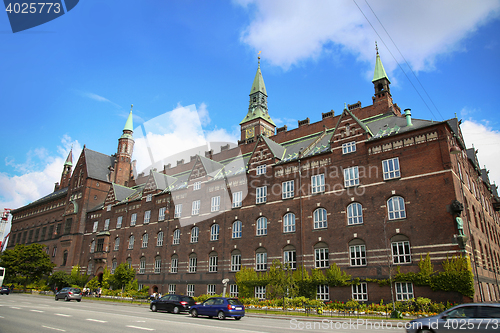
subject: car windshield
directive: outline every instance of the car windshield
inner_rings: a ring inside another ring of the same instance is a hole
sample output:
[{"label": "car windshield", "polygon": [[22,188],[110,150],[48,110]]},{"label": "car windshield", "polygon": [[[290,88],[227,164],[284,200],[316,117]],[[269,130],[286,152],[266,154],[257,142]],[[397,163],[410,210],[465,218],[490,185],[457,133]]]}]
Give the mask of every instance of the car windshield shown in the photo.
[{"label": "car windshield", "polygon": [[191,297],[187,296],[183,296],[182,299],[182,301],[190,302],[195,300]]},{"label": "car windshield", "polygon": [[230,305],[244,305],[237,299],[229,299],[227,300]]},{"label": "car windshield", "polygon": [[79,293],[82,291],[79,289],[75,288],[74,287],[71,291],[75,293]]}]

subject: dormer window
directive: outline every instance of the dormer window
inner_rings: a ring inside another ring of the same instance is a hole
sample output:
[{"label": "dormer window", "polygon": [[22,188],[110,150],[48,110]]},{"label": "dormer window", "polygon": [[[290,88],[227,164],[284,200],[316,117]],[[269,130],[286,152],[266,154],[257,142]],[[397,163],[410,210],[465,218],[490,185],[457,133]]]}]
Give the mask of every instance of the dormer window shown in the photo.
[{"label": "dormer window", "polygon": [[111,205],[107,205],[107,211],[111,211]]},{"label": "dormer window", "polygon": [[261,165],[257,167],[256,172],[257,175],[265,174],[266,172],[266,165]]},{"label": "dormer window", "polygon": [[193,186],[193,190],[200,190],[201,188],[201,181],[198,181],[194,183]]},{"label": "dormer window", "polygon": [[148,194],[146,197],[146,202],[148,202],[152,201],[152,194]]},{"label": "dormer window", "polygon": [[[353,142],[345,143],[342,146],[342,153],[345,154],[351,153],[356,151],[356,143],[354,140]],[[348,131],[348,126],[346,130]]]}]

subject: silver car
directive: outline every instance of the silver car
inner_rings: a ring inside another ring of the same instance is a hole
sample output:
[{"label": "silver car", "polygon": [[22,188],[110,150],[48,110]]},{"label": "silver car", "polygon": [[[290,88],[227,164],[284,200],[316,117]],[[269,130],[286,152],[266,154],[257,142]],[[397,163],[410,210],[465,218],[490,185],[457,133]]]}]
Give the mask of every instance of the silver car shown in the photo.
[{"label": "silver car", "polygon": [[430,317],[415,319],[406,324],[406,333],[443,332],[461,332],[465,331],[472,332],[500,332],[500,303],[469,303],[456,306],[445,311],[438,315]]},{"label": "silver car", "polygon": [[58,301],[59,299],[63,299],[66,301],[75,300],[78,302],[80,302],[82,298],[82,293],[80,289],[79,288],[65,287],[55,294],[55,300]]}]

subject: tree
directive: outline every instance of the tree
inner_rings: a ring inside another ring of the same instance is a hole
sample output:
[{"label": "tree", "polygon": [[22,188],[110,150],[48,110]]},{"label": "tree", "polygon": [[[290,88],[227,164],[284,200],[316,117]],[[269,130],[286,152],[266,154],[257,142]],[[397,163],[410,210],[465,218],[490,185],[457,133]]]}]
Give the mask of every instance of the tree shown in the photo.
[{"label": "tree", "polygon": [[6,282],[16,282],[23,285],[25,289],[28,284],[37,282],[44,276],[48,276],[52,271],[55,266],[50,260],[49,255],[44,251],[45,246],[43,245],[34,243],[27,246],[23,244],[17,244],[14,249],[4,251],[0,257],[0,266],[5,267],[7,273]]},{"label": "tree", "polygon": [[123,291],[126,286],[131,282],[132,282],[135,276],[135,270],[131,267],[129,267],[127,263],[122,263],[117,266],[113,275],[112,284],[115,288],[113,289],[120,289]]},{"label": "tree", "polygon": [[70,282],[71,284],[79,286],[81,288],[83,288],[89,280],[89,275],[85,273],[85,274],[82,273],[79,265],[75,265],[72,269],[70,277]]},{"label": "tree", "polygon": [[69,275],[62,271],[57,271],[59,272],[55,272],[49,277],[47,285],[53,290],[57,289],[60,290],[65,287],[70,286],[71,283]]}]

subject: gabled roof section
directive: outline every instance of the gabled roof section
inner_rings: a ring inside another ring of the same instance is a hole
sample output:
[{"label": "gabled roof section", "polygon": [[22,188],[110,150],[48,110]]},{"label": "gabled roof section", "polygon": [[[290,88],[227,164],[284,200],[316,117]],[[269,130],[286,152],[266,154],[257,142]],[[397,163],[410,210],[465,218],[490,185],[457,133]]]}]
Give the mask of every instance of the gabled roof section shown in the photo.
[{"label": "gabled roof section", "polygon": [[475,170],[479,172],[480,167],[479,165],[479,161],[478,161],[475,148],[470,148],[466,150],[466,153],[468,158],[472,163],[475,169]]},{"label": "gabled roof section", "polygon": [[391,112],[384,114],[364,120],[364,124],[370,129],[370,131],[375,134],[369,139],[370,141],[380,139],[389,136],[408,132],[437,124],[436,122],[425,120],[420,119],[412,118],[412,126],[407,126],[406,119],[403,115],[403,117],[397,116],[394,113]]},{"label": "gabled roof section", "polygon": [[135,190],[118,184],[112,183],[112,186],[111,186],[107,196],[104,203],[106,205],[113,204],[117,202],[120,202],[127,199],[128,197],[134,193],[135,193]]},{"label": "gabled roof section", "polygon": [[485,169],[481,169],[481,177],[486,187],[491,191],[490,181],[489,178],[488,173],[489,175],[489,171]]},{"label": "gabled roof section", "polygon": [[107,155],[85,148],[84,147],[85,161],[86,161],[87,175],[90,178],[98,180],[105,182],[109,182],[110,167],[114,164],[114,157]]},{"label": "gabled roof section", "polygon": [[162,191],[174,184],[177,180],[177,178],[152,170],[150,170],[150,173],[146,182],[145,183],[144,192],[156,191],[158,190]]},{"label": "gabled roof section", "polygon": [[285,154],[286,148],[280,144],[277,143],[271,139],[265,136],[261,136],[262,139],[266,144],[276,159],[282,160]]},{"label": "gabled roof section", "polygon": [[461,148],[465,150],[466,148],[465,143],[463,140],[462,134],[460,128],[460,124],[457,118],[451,118],[453,119],[446,120],[446,121],[452,130],[452,131],[455,135],[457,139],[457,142],[460,144]]},{"label": "gabled roof section", "polygon": [[223,169],[224,165],[218,162],[212,160],[200,155],[196,155],[196,159],[191,170],[189,174],[188,180],[189,180],[206,176],[212,179],[219,173],[221,169]]},{"label": "gabled roof section", "polygon": [[344,110],[339,118],[337,124],[334,129],[330,138],[330,142],[334,142],[334,136],[338,134],[338,130],[342,121],[343,121],[347,118],[348,119],[352,119],[355,123],[359,125],[363,131],[371,135],[372,137],[373,133],[369,127],[368,127],[360,120],[349,110],[345,107]]}]

